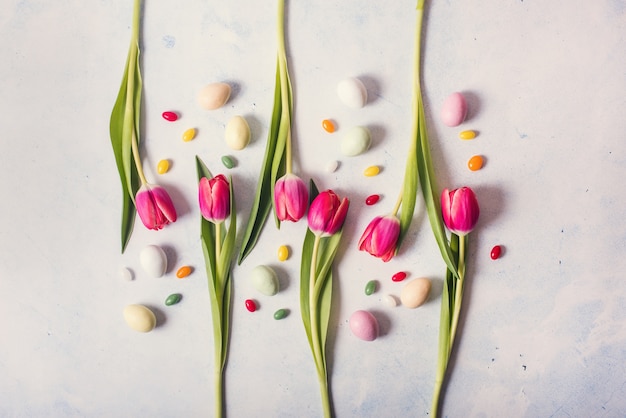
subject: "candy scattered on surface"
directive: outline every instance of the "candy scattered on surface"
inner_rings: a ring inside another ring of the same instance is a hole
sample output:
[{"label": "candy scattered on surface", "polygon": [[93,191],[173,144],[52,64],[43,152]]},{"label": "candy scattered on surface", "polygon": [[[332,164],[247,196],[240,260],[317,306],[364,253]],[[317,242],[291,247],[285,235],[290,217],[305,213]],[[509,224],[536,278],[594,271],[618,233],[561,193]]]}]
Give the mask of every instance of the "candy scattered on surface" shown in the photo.
[{"label": "candy scattered on surface", "polygon": [[250,312],[255,312],[257,309],[257,305],[255,301],[251,299],[248,299],[244,301],[246,309]]},{"label": "candy scattered on surface", "polygon": [[366,283],[365,290],[364,289],[365,294],[369,296],[376,292],[378,283],[376,280],[371,280]]},{"label": "candy scattered on surface", "polygon": [[325,118],[322,122],[322,126],[325,131],[329,133],[331,133],[335,132],[335,125],[332,120],[326,119]]},{"label": "candy scattered on surface", "polygon": [[119,270],[119,274],[121,278],[127,281],[132,281],[134,277],[132,272],[129,268],[125,267],[121,267]]},{"label": "candy scattered on surface", "polygon": [[380,167],[375,165],[371,166],[370,166],[365,169],[363,174],[367,177],[371,177],[376,176],[380,173]]},{"label": "candy scattered on surface", "polygon": [[281,245],[278,249],[277,253],[277,257],[279,261],[286,261],[289,257],[289,249],[287,246],[283,245]]},{"label": "candy scattered on surface", "polygon": [[169,306],[177,304],[182,300],[182,295],[178,293],[173,293],[175,294],[171,294],[166,298],[165,303],[166,306]]},{"label": "candy scattered on surface", "polygon": [[192,268],[189,266],[186,265],[179,268],[176,273],[176,277],[180,279],[184,278],[188,276],[192,273]]},{"label": "candy scattered on surface", "polygon": [[353,77],[349,77],[339,82],[337,86],[337,94],[342,103],[351,108],[355,108],[356,109],[364,107],[367,102],[367,90],[360,79]]},{"label": "candy scattered on surface", "polygon": [[392,281],[397,282],[403,281],[407,276],[407,273],[405,272],[396,272],[392,277]]},{"label": "candy scattered on surface", "polygon": [[200,90],[197,97],[198,104],[203,108],[207,110],[214,110],[223,106],[229,99],[231,92],[231,86],[225,83],[213,83],[207,85]]},{"label": "candy scattered on surface", "polygon": [[188,142],[194,139],[196,135],[196,129],[194,128],[189,128],[183,132],[182,139],[184,142]]},{"label": "candy scattered on surface", "polygon": [[490,255],[491,259],[495,260],[499,258],[501,255],[502,251],[502,247],[499,245],[495,245],[491,250]]},{"label": "candy scattered on surface", "polygon": [[158,245],[148,245],[141,250],[140,255],[140,264],[146,273],[147,273],[152,277],[157,278],[163,276],[167,268],[167,258],[165,253]]},{"label": "candy scattered on surface", "polygon": [[274,270],[267,266],[263,265],[259,265],[254,268],[251,272],[251,281],[254,288],[261,293],[268,296],[272,296],[278,293],[279,287],[279,283],[278,278]]},{"label": "candy scattered on surface", "polygon": [[470,140],[475,138],[476,136],[476,132],[472,130],[464,130],[459,133],[459,138],[463,140]]},{"label": "candy scattered on surface", "polygon": [[132,304],[125,307],[123,313],[124,318],[129,327],[134,330],[140,332],[149,332],[155,328],[156,324],[156,316],[150,309],[145,306],[137,304]]},{"label": "candy scattered on surface", "polygon": [[242,150],[249,144],[251,136],[251,132],[247,121],[241,116],[237,115],[232,117],[228,122],[225,129],[225,139],[227,146],[234,150]]},{"label": "candy scattered on surface", "polygon": [[393,295],[389,294],[387,294],[382,299],[385,304],[386,305],[390,307],[396,307],[398,306],[398,302],[397,298]]},{"label": "candy scattered on surface", "polygon": [[221,161],[224,166],[229,169],[231,169],[236,166],[235,165],[234,159],[227,155],[225,155],[221,157]]},{"label": "candy scattered on surface", "polygon": [[368,150],[371,144],[371,136],[368,128],[361,126],[357,126],[352,128],[342,137],[340,146],[342,154],[346,156],[356,156],[361,154]]},{"label": "candy scattered on surface", "polygon": [[178,114],[172,111],[166,111],[162,113],[163,120],[164,119],[171,122],[177,121],[179,117]]},{"label": "candy scattered on surface", "polygon": [[169,160],[165,159],[161,160],[160,160],[157,165],[157,170],[158,174],[164,174],[168,172],[170,167],[170,163]]},{"label": "candy scattered on surface", "polygon": [[460,125],[465,119],[467,115],[467,104],[464,96],[460,93],[457,92],[450,95],[443,103],[441,113],[441,119],[444,124],[448,126],[453,127]]},{"label": "candy scattered on surface", "polygon": [[369,196],[368,196],[365,201],[366,205],[370,206],[375,204],[379,201],[380,197],[378,194],[374,194]]},{"label": "candy scattered on surface", "polygon": [[473,171],[477,171],[481,169],[483,167],[484,161],[483,157],[479,155],[475,155],[470,158],[468,162],[468,166],[469,170]]},{"label": "candy scattered on surface", "polygon": [[337,169],[339,165],[339,162],[335,160],[331,161],[329,161],[326,166],[326,171],[330,173],[335,172]]},{"label": "candy scattered on surface", "polygon": [[416,308],[422,305],[428,298],[431,288],[431,281],[426,278],[419,278],[412,280],[402,289],[400,298],[403,306],[410,308]]},{"label": "candy scattered on surface", "polygon": [[289,312],[289,310],[282,308],[274,312],[273,316],[275,320],[279,320],[283,319],[288,316]]},{"label": "candy scattered on surface", "polygon": [[356,310],[351,316],[349,320],[349,325],[352,332],[359,339],[366,341],[373,341],[378,337],[379,331],[379,327],[378,322],[374,315],[367,311],[363,310]]}]

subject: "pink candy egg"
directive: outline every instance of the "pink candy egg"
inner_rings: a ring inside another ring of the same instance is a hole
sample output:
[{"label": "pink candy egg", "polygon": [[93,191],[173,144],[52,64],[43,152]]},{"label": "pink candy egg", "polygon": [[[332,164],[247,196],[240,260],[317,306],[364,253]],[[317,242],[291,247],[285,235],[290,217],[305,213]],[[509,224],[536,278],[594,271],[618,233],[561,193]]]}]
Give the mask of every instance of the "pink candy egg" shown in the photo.
[{"label": "pink candy egg", "polygon": [[467,115],[467,104],[465,98],[461,93],[455,92],[448,97],[443,103],[441,113],[441,118],[444,124],[448,126],[453,127],[460,125],[465,119]]},{"label": "pink candy egg", "polygon": [[356,310],[351,316],[349,320],[349,325],[352,332],[359,339],[366,341],[373,341],[379,336],[379,327],[378,322],[374,315],[367,311],[361,310]]}]

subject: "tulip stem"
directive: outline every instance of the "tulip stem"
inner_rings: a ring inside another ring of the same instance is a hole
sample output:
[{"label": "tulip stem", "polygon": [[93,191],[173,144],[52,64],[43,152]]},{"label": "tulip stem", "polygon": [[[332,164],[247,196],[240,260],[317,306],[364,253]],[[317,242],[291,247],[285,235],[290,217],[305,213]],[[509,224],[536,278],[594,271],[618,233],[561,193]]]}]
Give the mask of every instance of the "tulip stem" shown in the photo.
[{"label": "tulip stem", "polygon": [[452,349],[458,324],[462,302],[463,294],[465,270],[465,244],[468,236],[460,236],[459,243],[458,275],[459,277],[455,290],[454,301],[454,308],[451,325],[450,334],[450,352]]},{"label": "tulip stem", "polygon": [[289,83],[285,45],[284,18],[285,0],[279,0],[278,13],[278,29],[277,33],[278,41],[278,55],[279,75],[281,87],[281,95],[282,119],[286,120],[287,127],[285,149],[286,169],[286,173],[292,174],[292,158],[291,135],[290,103],[288,82]]},{"label": "tulip stem", "polygon": [[401,206],[403,199],[403,193],[400,193],[393,209],[392,212],[393,215],[396,216]]},{"label": "tulip stem", "polygon": [[215,246],[216,262],[220,259],[222,243],[221,236],[221,227],[223,223],[224,222],[219,222],[215,223]]},{"label": "tulip stem", "polygon": [[133,158],[135,163],[140,180],[142,185],[144,185],[148,183],[144,174],[138,148],[138,143],[136,135],[133,129],[132,135],[131,146]]}]

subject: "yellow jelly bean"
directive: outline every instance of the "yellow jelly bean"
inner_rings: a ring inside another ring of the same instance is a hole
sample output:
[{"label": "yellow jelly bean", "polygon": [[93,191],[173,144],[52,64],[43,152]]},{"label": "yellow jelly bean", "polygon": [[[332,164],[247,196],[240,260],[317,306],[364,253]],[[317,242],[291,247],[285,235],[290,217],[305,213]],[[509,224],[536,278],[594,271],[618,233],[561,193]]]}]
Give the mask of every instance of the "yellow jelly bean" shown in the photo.
[{"label": "yellow jelly bean", "polygon": [[470,140],[475,138],[476,136],[476,132],[472,130],[464,130],[459,133],[459,138],[463,140]]},{"label": "yellow jelly bean", "polygon": [[157,168],[157,172],[160,174],[164,174],[167,172],[168,172],[170,165],[169,161],[167,159],[163,159],[158,162]]},{"label": "yellow jelly bean", "polygon": [[380,168],[377,166],[375,165],[367,167],[364,171],[364,175],[367,177],[372,177],[378,175],[380,172]]},{"label": "yellow jelly bean", "polygon": [[188,142],[194,139],[196,135],[196,130],[193,128],[189,128],[184,132],[182,136],[182,140],[185,142]]},{"label": "yellow jelly bean", "polygon": [[476,171],[481,169],[483,165],[484,161],[483,162],[483,157],[479,155],[475,155],[470,158],[468,162],[468,168],[472,171]]},{"label": "yellow jelly bean", "polygon": [[288,259],[289,255],[289,250],[287,246],[283,245],[281,245],[278,249],[277,255],[279,261],[284,261]]}]

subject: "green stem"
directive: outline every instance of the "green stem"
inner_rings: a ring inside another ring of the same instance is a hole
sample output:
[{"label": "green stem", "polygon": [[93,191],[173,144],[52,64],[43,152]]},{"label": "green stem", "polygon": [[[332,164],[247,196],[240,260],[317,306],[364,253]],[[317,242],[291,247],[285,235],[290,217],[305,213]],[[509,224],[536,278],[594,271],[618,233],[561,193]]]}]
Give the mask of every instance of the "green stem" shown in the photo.
[{"label": "green stem", "polygon": [[222,368],[217,365],[221,360],[220,355],[216,354],[216,364],[214,380],[215,388],[215,418],[221,418],[224,416],[223,403],[223,372]]},{"label": "green stem", "polygon": [[[397,216],[397,214],[401,206],[403,198],[403,193],[401,192],[396,202],[392,211],[393,216]],[[403,188],[404,190],[404,187]]]},{"label": "green stem", "polygon": [[[216,264],[219,264],[219,262],[221,251],[222,244],[221,233],[221,229],[223,222],[219,222],[215,224],[215,248],[216,260]],[[217,267],[218,269],[218,278],[222,273],[221,268]]]},{"label": "green stem", "polygon": [[467,237],[462,235],[459,240],[459,250],[458,273],[459,278],[457,284],[454,299],[454,308],[450,332],[450,352],[454,342],[460,314],[462,302],[463,294],[465,270],[465,245]]},{"label": "green stem", "polygon": [[277,33],[278,43],[278,60],[280,80],[281,90],[281,119],[286,119],[288,128],[285,148],[286,158],[286,173],[292,174],[292,157],[291,134],[290,108],[288,71],[285,44],[284,20],[285,0],[279,0]]}]

